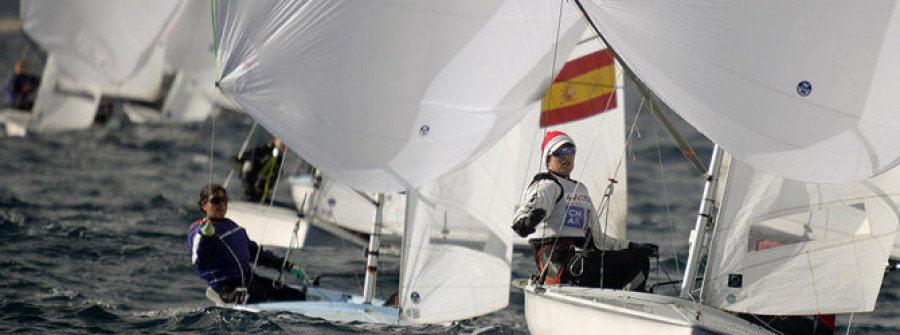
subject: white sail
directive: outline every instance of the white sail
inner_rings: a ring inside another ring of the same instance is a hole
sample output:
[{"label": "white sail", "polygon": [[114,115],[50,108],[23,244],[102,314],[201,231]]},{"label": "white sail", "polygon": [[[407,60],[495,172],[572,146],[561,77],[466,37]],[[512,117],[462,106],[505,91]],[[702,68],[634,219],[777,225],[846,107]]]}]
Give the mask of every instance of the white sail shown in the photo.
[{"label": "white sail", "polygon": [[711,254],[720,257],[711,257],[704,284],[705,299],[710,305],[731,311],[781,315],[794,315],[872,311],[880,288],[886,262],[892,251],[897,233],[900,229],[900,169],[895,169],[869,180],[840,184],[817,184],[788,180],[759,172],[740,162],[732,160],[726,183]]},{"label": "white sail", "polygon": [[214,83],[216,78],[214,37],[209,2],[190,0],[185,3],[184,8],[178,15],[173,27],[165,40],[165,62],[177,71],[184,73],[194,80],[206,81],[211,91],[214,87]]},{"label": "white sail", "polygon": [[160,111],[162,119],[168,121],[198,121],[205,120],[214,110],[217,97],[221,94],[215,87],[216,74],[215,61],[215,51],[213,39],[212,22],[209,3],[205,1],[192,0],[187,2],[170,34],[166,40],[165,51],[165,61],[175,73],[175,79],[171,86]]},{"label": "white sail", "polygon": [[883,172],[897,164],[900,151],[896,138],[900,125],[900,113],[895,112],[900,99],[900,44],[900,6],[893,0],[869,1],[863,6],[853,2],[831,0],[825,1],[671,1],[581,0],[590,17],[613,48],[645,84],[688,122],[739,159],[764,172],[798,180],[817,182],[845,182],[863,179]]},{"label": "white sail", "polygon": [[142,1],[100,0],[66,1],[31,0],[21,2],[21,13],[24,31],[50,54],[56,56],[61,72],[83,84],[98,86],[116,86],[124,83],[145,63],[155,45],[164,34],[174,16],[181,8],[183,0]]},{"label": "white sail", "polygon": [[130,78],[118,85],[113,84],[102,86],[102,92],[103,96],[109,98],[117,98],[142,101],[147,102],[153,102],[159,98],[162,87],[164,71],[164,52],[162,46],[155,45],[150,51],[148,56],[145,61],[138,65],[138,68]]},{"label": "white sail", "polygon": [[379,1],[330,1],[326,2],[272,1],[268,2],[216,1],[215,12],[220,87],[257,121],[291,148],[330,177],[361,191],[386,192],[415,188],[454,169],[493,144],[525,115],[525,107],[540,99],[554,72],[554,50],[566,55],[582,30],[572,28],[581,18],[568,6],[561,16],[559,3],[540,1],[479,1],[427,2],[409,0]]},{"label": "white sail", "polygon": [[101,94],[99,88],[75,85],[71,80],[67,80],[60,70],[55,57],[51,54],[46,60],[43,72],[28,126],[29,130],[38,132],[47,131],[61,131],[87,128],[93,124],[99,103]]},{"label": "white sail", "polygon": [[[396,0],[377,2],[345,1],[317,2],[276,1],[264,3],[217,1],[215,8],[220,87],[261,124],[326,175],[359,191],[388,193],[407,189],[407,197],[401,301],[407,320],[419,323],[436,323],[467,318],[497,310],[508,304],[511,246],[509,219],[525,178],[489,178],[513,170],[515,155],[502,164],[481,166],[493,173],[477,174],[477,170],[458,168],[465,164],[485,164],[483,157],[494,157],[495,144],[530,111],[536,111],[555,71],[559,69],[584,28],[576,11],[543,1],[483,1],[429,2]],[[494,183],[500,188],[496,192],[472,193],[476,184]]]},{"label": "white sail", "polygon": [[[501,140],[472,163],[418,189],[407,194],[407,222],[404,235],[400,304],[404,319],[419,323],[439,323],[469,318],[495,311],[507,306],[509,298],[510,263],[513,241],[510,232],[510,219],[525,177],[515,170],[520,157],[534,150],[527,139],[531,137],[537,118],[525,118],[533,122],[527,127],[519,124]],[[539,111],[539,103],[532,105],[533,111]]]}]

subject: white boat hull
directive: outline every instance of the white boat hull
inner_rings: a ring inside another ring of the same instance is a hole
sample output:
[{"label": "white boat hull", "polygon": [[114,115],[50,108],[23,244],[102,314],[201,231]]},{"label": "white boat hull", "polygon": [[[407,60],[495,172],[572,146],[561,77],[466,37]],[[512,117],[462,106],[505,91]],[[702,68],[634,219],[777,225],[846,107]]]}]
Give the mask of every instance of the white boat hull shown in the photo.
[{"label": "white boat hull", "polygon": [[358,322],[388,324],[409,324],[399,320],[399,312],[397,308],[383,306],[384,301],[375,298],[371,304],[363,304],[362,296],[356,295],[350,295],[342,292],[314,287],[309,287],[307,293],[309,300],[299,301],[280,301],[256,303],[244,305],[236,304],[224,304],[209,288],[206,295],[215,302],[217,306],[252,312],[275,311],[282,311],[301,314],[305,316],[340,322]]},{"label": "white boat hull", "polygon": [[524,289],[525,297],[525,312],[528,328],[534,334],[657,334],[687,334],[710,333],[739,334],[773,334],[765,329],[730,314],[678,298],[646,293],[571,286],[567,285],[538,286],[517,281],[513,285]]}]

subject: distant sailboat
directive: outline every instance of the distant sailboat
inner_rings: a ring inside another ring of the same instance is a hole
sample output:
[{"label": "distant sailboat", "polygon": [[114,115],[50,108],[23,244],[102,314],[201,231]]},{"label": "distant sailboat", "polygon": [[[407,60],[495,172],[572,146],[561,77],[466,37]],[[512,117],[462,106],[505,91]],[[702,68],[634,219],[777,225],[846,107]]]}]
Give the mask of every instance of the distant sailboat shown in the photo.
[{"label": "distant sailboat", "polygon": [[[84,129],[93,123],[98,105],[91,106],[71,95],[81,95],[85,92],[93,92],[105,101],[120,101],[122,109],[133,122],[188,122],[205,120],[220,105],[234,107],[214,89],[215,67],[212,43],[205,44],[196,42],[211,36],[211,19],[208,12],[208,5],[201,1],[169,0],[158,2],[91,0],[67,3],[36,0],[21,3],[22,30],[48,53],[56,64],[45,76],[59,79],[42,82],[54,90],[43,90],[36,100],[52,100],[35,108],[30,127],[37,131]],[[62,105],[73,109],[58,109]]]},{"label": "distant sailboat", "polygon": [[[48,88],[39,92],[29,127],[39,131],[82,129],[93,124],[97,106],[92,100],[98,100],[105,90],[111,96],[153,99],[158,95],[162,77],[162,54],[156,44],[182,7],[182,2],[178,0],[167,0],[153,3],[94,0],[74,2],[37,1],[21,2],[22,30],[54,59],[55,65],[45,77],[58,79],[41,83]],[[48,103],[40,104],[42,99],[52,100]],[[84,96],[83,92],[91,92],[90,97]]]}]

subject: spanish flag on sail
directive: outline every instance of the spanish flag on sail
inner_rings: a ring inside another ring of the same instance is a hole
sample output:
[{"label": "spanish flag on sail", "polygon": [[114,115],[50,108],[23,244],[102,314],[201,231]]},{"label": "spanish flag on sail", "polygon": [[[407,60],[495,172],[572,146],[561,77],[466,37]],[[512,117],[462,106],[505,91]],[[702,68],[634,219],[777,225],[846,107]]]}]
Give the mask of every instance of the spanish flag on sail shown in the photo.
[{"label": "spanish flag on sail", "polygon": [[548,127],[581,119],[616,108],[616,83],[615,68],[612,53],[605,49],[568,62],[562,69],[545,95],[540,121],[540,127]]}]

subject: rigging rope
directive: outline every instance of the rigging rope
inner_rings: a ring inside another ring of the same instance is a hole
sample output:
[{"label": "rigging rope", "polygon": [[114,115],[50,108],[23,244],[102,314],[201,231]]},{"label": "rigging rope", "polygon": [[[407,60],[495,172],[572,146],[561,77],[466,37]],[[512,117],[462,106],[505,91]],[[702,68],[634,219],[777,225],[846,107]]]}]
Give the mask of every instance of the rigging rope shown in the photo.
[{"label": "rigging rope", "polygon": [[846,334],[848,335],[850,334],[851,326],[855,313],[850,313],[850,316],[848,321],[847,326]]},{"label": "rigging rope", "polygon": [[[274,204],[275,198],[275,194],[281,181],[281,175],[287,158],[286,152],[282,154],[282,159],[279,166],[278,173],[278,178],[276,179],[274,188],[268,206],[269,214]],[[255,275],[255,270],[258,266],[259,256],[263,247],[261,246],[257,248],[252,267],[251,275],[248,283],[251,283]],[[284,257],[285,261],[279,270],[278,280],[282,278],[283,272],[289,253]],[[283,286],[283,283],[277,283],[277,281],[273,281],[272,285],[276,288]],[[266,230],[269,225],[263,223],[263,236],[265,236]],[[269,219],[269,215],[264,215],[267,221]],[[299,262],[295,265],[302,266]],[[292,240],[296,238],[296,233],[295,235]],[[266,194],[262,197],[265,198]],[[290,249],[290,243],[289,245],[289,251]]]},{"label": "rigging rope", "polygon": [[[663,199],[665,204],[667,221],[669,229],[676,270],[676,274],[680,277],[681,275],[674,233],[674,225],[672,218],[670,202],[668,198],[666,175],[663,166],[661,147],[661,143],[659,135],[659,128],[654,126],[654,137],[656,141],[657,155],[658,165],[659,169],[660,183],[662,187]],[[653,108],[653,104],[650,104],[649,108]],[[643,106],[643,99],[642,104]]]},{"label": "rigging rope", "polygon": [[[548,97],[542,105],[541,118],[547,117],[547,115],[542,111],[549,106],[549,101],[552,101],[553,97],[553,92],[550,88],[555,80],[554,71],[558,62],[557,56],[559,45],[559,40],[561,29],[564,1],[560,1],[557,22],[556,33],[556,37],[554,45],[553,56],[550,70],[548,90]],[[542,268],[539,276],[538,283],[543,284],[547,273],[548,266],[543,266],[543,264],[538,265]],[[553,256],[559,238],[558,236],[554,239],[548,258],[548,262]],[[546,166],[545,157],[541,153],[538,171],[542,171]],[[541,232],[541,239],[546,238],[546,225]],[[545,126],[542,131],[542,140],[547,135],[547,129]],[[541,257],[541,264],[545,260]]]}]

